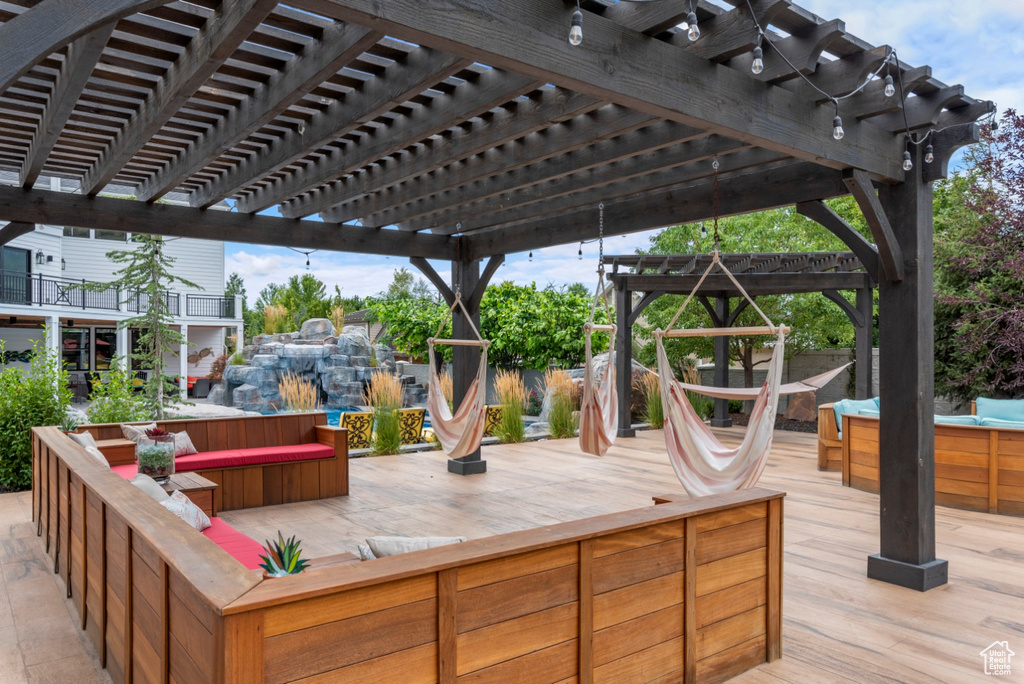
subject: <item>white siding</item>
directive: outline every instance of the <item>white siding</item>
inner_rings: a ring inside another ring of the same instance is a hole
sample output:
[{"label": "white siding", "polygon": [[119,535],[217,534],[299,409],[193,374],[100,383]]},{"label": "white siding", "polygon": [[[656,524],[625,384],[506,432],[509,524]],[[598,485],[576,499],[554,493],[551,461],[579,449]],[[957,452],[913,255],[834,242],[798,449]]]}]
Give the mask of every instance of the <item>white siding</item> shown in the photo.
[{"label": "white siding", "polygon": [[[189,345],[187,355],[199,352],[209,347],[211,354],[202,359],[198,364],[187,363],[187,376],[204,377],[209,374],[211,365],[216,358],[222,354],[229,353],[224,343],[225,337],[225,328],[189,326],[188,333]],[[168,375],[178,375],[180,366],[178,355],[165,355],[165,361]]]},{"label": "white siding", "polygon": [[[61,240],[62,228],[48,226],[37,226],[36,230],[21,236],[10,242],[6,246],[22,249],[28,249],[31,253],[31,274],[41,273],[45,276],[58,278],[62,276],[61,269]],[[52,256],[53,260],[40,266],[36,264],[35,256],[38,251],[42,251],[45,256]],[[6,222],[0,222],[0,225],[6,225]]]},{"label": "white siding", "polygon": [[[4,343],[4,350],[10,352],[21,352],[33,349],[33,342],[37,342],[39,349],[45,349],[45,337],[43,328],[0,328],[0,338]],[[12,367],[29,368],[29,363],[13,362],[7,366],[0,365],[0,367]]]}]

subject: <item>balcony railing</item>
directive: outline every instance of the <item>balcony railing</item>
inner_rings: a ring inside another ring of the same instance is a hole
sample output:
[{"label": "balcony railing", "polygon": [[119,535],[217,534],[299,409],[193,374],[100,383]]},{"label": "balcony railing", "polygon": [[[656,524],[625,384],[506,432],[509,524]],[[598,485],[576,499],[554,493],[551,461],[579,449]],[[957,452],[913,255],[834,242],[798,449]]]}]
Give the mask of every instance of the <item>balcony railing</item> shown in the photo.
[{"label": "balcony railing", "polygon": [[[25,273],[0,270],[0,304],[11,304],[27,306],[53,307],[146,313],[150,307],[150,296],[143,292],[127,293],[113,287],[98,289],[87,289],[91,284],[86,282]],[[187,294],[185,298],[187,316],[209,318],[234,319],[236,312],[234,296],[215,296]],[[167,291],[161,296],[168,314],[174,316],[181,316],[181,294]]]},{"label": "balcony railing", "polygon": [[186,316],[231,319],[235,318],[235,300],[233,296],[215,296],[186,294]]}]

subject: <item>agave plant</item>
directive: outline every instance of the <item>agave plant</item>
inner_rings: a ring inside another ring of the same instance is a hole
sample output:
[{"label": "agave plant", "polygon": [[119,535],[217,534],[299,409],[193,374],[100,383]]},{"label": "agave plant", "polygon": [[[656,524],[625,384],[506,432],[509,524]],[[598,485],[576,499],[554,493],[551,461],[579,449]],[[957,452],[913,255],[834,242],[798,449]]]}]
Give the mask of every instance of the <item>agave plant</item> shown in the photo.
[{"label": "agave plant", "polygon": [[273,542],[266,540],[264,545],[268,555],[259,555],[264,562],[259,565],[265,572],[267,576],[280,577],[300,573],[305,570],[309,563],[307,559],[300,559],[301,551],[300,547],[301,541],[292,536],[286,541],[279,530],[277,541]]}]

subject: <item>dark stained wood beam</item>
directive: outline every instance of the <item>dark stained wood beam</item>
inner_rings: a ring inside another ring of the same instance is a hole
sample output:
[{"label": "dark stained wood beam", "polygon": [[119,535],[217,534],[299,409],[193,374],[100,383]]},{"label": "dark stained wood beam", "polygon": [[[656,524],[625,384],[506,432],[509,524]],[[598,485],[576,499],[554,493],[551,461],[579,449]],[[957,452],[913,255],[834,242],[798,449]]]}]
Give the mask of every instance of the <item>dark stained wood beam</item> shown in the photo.
[{"label": "dark stained wood beam", "polygon": [[433,259],[454,259],[456,240],[440,236],[400,234],[396,231],[369,229],[359,226],[339,225],[266,216],[254,216],[219,210],[204,210],[161,203],[148,203],[132,200],[6,187],[0,187],[0,220],[38,224],[60,225],[221,241],[228,240],[256,244],[407,257],[418,256]]},{"label": "dark stained wood beam", "polygon": [[406,117],[366,135],[358,143],[332,153],[323,155],[300,172],[290,174],[250,193],[238,202],[239,210],[247,212],[259,211],[279,203],[306,190],[359,169],[381,158],[410,146],[423,139],[436,134],[464,120],[482,114],[542,85],[530,77],[492,69],[483,73],[474,81],[467,81],[458,85],[453,93],[438,96]]},{"label": "dark stained wood beam", "polygon": [[[767,40],[763,42],[764,62],[764,70],[754,78],[769,83],[774,83],[795,78],[799,75],[786,63],[786,58],[802,73],[806,75],[814,72],[821,53],[834,41],[845,33],[845,24],[839,20],[830,20],[800,34],[774,40],[771,44]],[[732,60],[729,64],[749,73],[752,56],[749,52]]]},{"label": "dark stained wood beam", "polygon": [[[508,209],[499,207],[485,214],[460,218],[460,208],[456,206],[433,219],[439,225],[415,224],[408,227],[431,227],[434,234],[468,233],[493,226],[519,222],[565,211],[571,208],[595,207],[600,203],[708,176],[714,172],[707,160],[711,157],[741,148],[744,144],[715,137],[717,146],[707,138],[686,143],[679,149],[656,151],[635,160],[629,159],[614,165],[598,167],[572,177],[528,188],[530,203],[519,202],[519,195],[501,196],[494,201],[500,204],[507,199]],[[720,158],[722,174],[785,159],[780,153],[761,149],[739,151]],[[646,164],[659,164],[665,167],[641,172]],[[466,207],[468,216],[474,207]]]},{"label": "dark stained wood beam", "polygon": [[818,223],[834,234],[855,253],[862,264],[875,282],[881,277],[880,262],[877,248],[868,241],[842,218],[821,201],[816,200],[805,202],[797,203],[796,208],[797,212]]},{"label": "dark stained wood beam", "polygon": [[[808,79],[816,86],[827,93],[842,95],[849,93],[864,83],[865,79],[883,64],[893,50],[890,46],[884,45],[866,49],[832,61],[819,63],[813,73],[807,75]],[[822,104],[830,101],[817,90],[802,79],[794,79],[778,84],[781,88],[790,92],[802,99]]]},{"label": "dark stained wood beam", "polygon": [[[864,286],[864,273],[828,273],[743,274],[735,276],[750,296],[820,292],[824,290],[854,290]],[[694,290],[702,274],[681,275],[677,274],[660,275],[652,274],[619,274],[609,276],[614,283],[623,282],[630,291],[653,292],[662,292],[666,294],[688,294]],[[698,292],[713,296],[720,295],[738,297],[740,293],[726,275],[714,272],[708,275]],[[728,318],[722,323],[731,324],[735,319]]]},{"label": "dark stained wood beam", "polygon": [[152,94],[125,127],[121,129],[82,178],[82,193],[94,196],[114,178],[135,155],[179,110],[187,101],[233,54],[277,4],[276,0],[239,0],[222,4],[160,81]]},{"label": "dark stained wood beam", "polygon": [[[543,88],[525,98],[519,98],[500,108],[417,144],[413,151],[403,150],[332,184],[286,202],[281,207],[281,214],[292,217],[306,216],[320,212],[325,220],[334,221],[348,210],[344,209],[335,214],[331,207],[354,201],[442,167],[502,145],[598,108],[603,104],[599,100],[558,88]],[[363,214],[373,212],[360,209]]]},{"label": "dark stained wood beam", "polygon": [[923,95],[908,95],[905,107],[906,121],[902,112],[896,112],[873,118],[873,123],[887,130],[895,132],[903,131],[908,127],[913,130],[925,127],[935,126],[944,108],[955,105],[964,99],[964,89],[962,85],[956,85],[939,89]]},{"label": "dark stained wood beam", "polygon": [[880,264],[879,280],[885,279],[891,282],[898,282],[904,278],[904,263],[901,249],[893,233],[889,220],[870,179],[865,172],[855,169],[844,173],[844,181],[857,202],[871,231],[878,251]]},{"label": "dark stained wood beam", "polygon": [[[698,41],[690,42],[683,31],[677,34],[671,39],[673,45],[685,49],[692,55],[716,62],[723,62],[751,51],[755,47],[757,34],[755,25],[746,6],[742,6],[720,14],[700,24],[702,35]],[[762,26],[768,26],[777,14],[790,6],[789,0],[752,0],[752,6]]]},{"label": "dark stained wood beam", "polygon": [[[843,312],[847,315],[851,322],[856,328],[865,325],[865,318],[861,312],[857,310],[856,306],[847,299],[836,289],[826,289],[821,291],[825,297],[837,304]],[[861,278],[861,286],[863,286],[863,278]]]},{"label": "dark stained wood beam", "polygon": [[0,245],[4,245],[23,235],[27,234],[35,230],[35,224],[23,222],[11,222],[0,228]]},{"label": "dark stained wood beam", "polygon": [[586,39],[580,46],[569,45],[564,34],[573,8],[546,0],[509,0],[498,4],[476,0],[439,0],[426,9],[418,0],[299,0],[302,7],[344,20],[381,28],[396,37],[469,57],[479,61],[668,119],[834,168],[862,168],[880,178],[902,180],[901,145],[894,136],[866,123],[851,122],[844,140],[838,144],[829,135],[834,112],[797,97],[782,88],[768,87],[738,70],[708,62],[670,44],[645,37],[601,17],[585,12]]},{"label": "dark stained wood beam", "polygon": [[[259,154],[253,155],[192,196],[190,203],[194,206],[206,207],[226,197],[232,196],[251,184],[375,119],[395,107],[469,66],[469,60],[426,48],[416,48],[402,62],[393,64],[381,75],[370,79],[362,88],[345,96],[344,100],[334,102],[325,110],[314,115],[310,122],[300,129],[288,132]],[[238,201],[239,210],[249,213],[267,208],[277,202],[267,197],[267,203],[257,203],[248,198]],[[299,171],[292,175],[303,179],[307,173]]]},{"label": "dark stained wood beam", "polygon": [[89,78],[114,28],[114,23],[110,23],[76,39],[69,45],[61,68],[57,75],[38,130],[34,136],[20,173],[19,180],[22,187],[31,188],[38,178],[65,125],[68,121]]},{"label": "dark stained wood beam", "polygon": [[421,257],[413,257],[409,260],[411,265],[420,270],[427,279],[437,289],[439,293],[449,306],[453,306],[455,299],[455,294],[444,280],[426,259]]},{"label": "dark stained wood beam", "polygon": [[[897,94],[890,97],[885,96],[884,92],[885,84],[884,77],[871,82],[857,95],[840,103],[840,115],[846,120],[853,118],[862,119],[899,111],[902,105],[902,101]],[[902,76],[905,88],[909,91],[932,77],[931,67],[926,66],[908,70]]]},{"label": "dark stained wood beam", "polygon": [[68,0],[43,0],[29,10],[0,25],[0,43],[3,47],[3,58],[0,62],[0,94],[5,93],[15,81],[48,56],[82,35],[131,14],[144,11],[166,4],[166,0],[79,0],[70,8]]},{"label": "dark stained wood beam", "polygon": [[294,56],[282,70],[271,77],[269,82],[222,119],[195,145],[189,147],[170,164],[162,169],[141,186],[137,196],[144,201],[153,201],[171,190],[271,121],[353,61],[384,36],[363,27],[348,24],[338,23],[324,29],[322,38],[313,46]]},{"label": "dark stained wood beam", "polygon": [[[842,180],[842,173],[805,162],[769,165],[722,178],[719,185],[720,215],[725,216],[789,205],[799,202],[845,195],[849,192]],[[635,197],[629,197],[605,204],[605,237],[707,219],[713,215],[713,180],[702,179]],[[468,251],[475,259],[501,252],[505,254],[576,242],[597,237],[597,227],[591,212],[570,211],[559,214],[485,230],[467,237]]]},{"label": "dark stained wood beam", "polygon": [[[972,123],[954,124],[930,135],[924,145],[931,144],[935,158],[932,163],[925,163],[925,167],[922,171],[922,179],[927,183],[947,177],[950,158],[959,148],[977,143],[980,139],[980,128],[978,124]],[[994,110],[994,105],[990,102],[985,104],[991,105]]]},{"label": "dark stained wood beam", "polygon": [[[568,173],[574,159],[585,156],[590,159],[611,161],[618,157],[600,153],[603,146],[615,145],[614,136],[634,131],[634,137],[649,129],[635,130],[652,122],[648,115],[614,105],[607,106],[482,153],[376,194],[334,208],[323,214],[325,220],[342,221],[369,219],[364,225],[390,225],[430,211],[427,207],[436,202],[444,204],[458,202],[457,196],[484,193],[486,189],[516,182],[507,178],[511,175],[523,176],[526,172],[527,165],[539,160],[551,159],[551,164],[564,163]],[[700,134],[694,129],[673,124],[664,124],[660,132],[668,136],[668,130],[676,131],[680,136]],[[630,147],[620,142],[617,147]],[[649,139],[653,132],[643,139]]]},{"label": "dark stained wood beam", "polygon": [[664,0],[660,2],[635,3],[631,2],[620,2],[612,5],[606,9],[603,15],[606,19],[611,20],[624,27],[652,35],[657,35],[683,22],[692,7],[697,4],[695,0]]}]

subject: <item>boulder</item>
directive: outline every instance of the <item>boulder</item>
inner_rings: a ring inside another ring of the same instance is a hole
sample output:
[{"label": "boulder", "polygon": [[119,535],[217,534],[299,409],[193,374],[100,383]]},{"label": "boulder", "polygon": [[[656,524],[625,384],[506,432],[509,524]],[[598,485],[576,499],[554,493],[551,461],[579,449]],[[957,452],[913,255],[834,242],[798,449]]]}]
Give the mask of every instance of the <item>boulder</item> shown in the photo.
[{"label": "boulder", "polygon": [[259,368],[273,368],[277,367],[280,361],[280,357],[275,354],[255,354],[252,358],[249,365]]},{"label": "boulder", "polygon": [[299,334],[300,339],[310,341],[314,340],[321,341],[329,337],[335,336],[335,330],[334,326],[330,320],[325,318],[307,319],[301,326]]},{"label": "boulder", "polygon": [[783,419],[807,422],[814,422],[817,418],[817,411],[816,392],[812,391],[808,391],[790,396],[788,406]]}]

